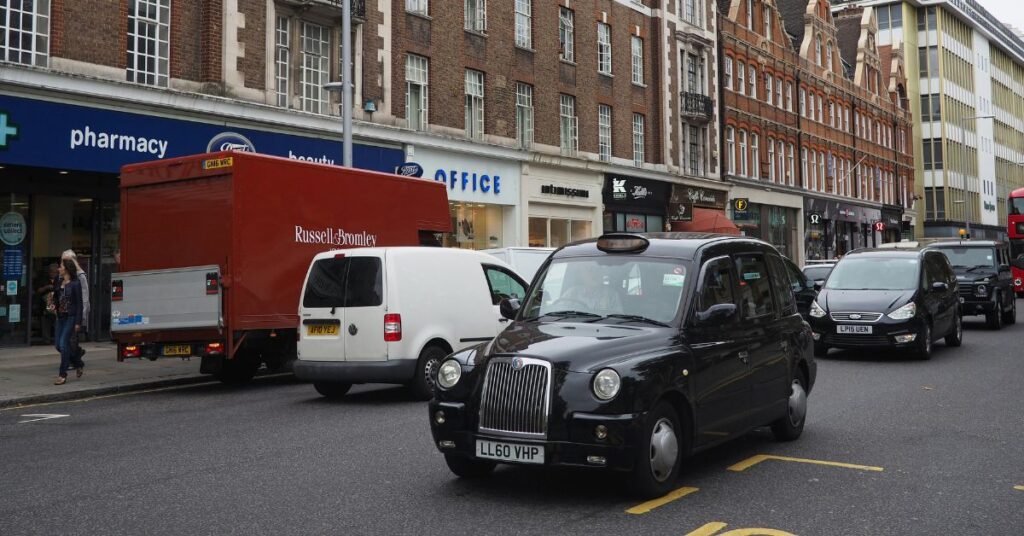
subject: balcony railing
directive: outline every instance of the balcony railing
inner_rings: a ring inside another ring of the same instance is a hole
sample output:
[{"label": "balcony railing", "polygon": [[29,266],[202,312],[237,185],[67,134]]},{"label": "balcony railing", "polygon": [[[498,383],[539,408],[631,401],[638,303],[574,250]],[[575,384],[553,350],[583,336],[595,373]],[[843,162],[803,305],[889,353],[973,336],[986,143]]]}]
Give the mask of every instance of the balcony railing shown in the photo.
[{"label": "balcony railing", "polygon": [[682,114],[685,118],[696,120],[703,122],[710,122],[712,115],[712,100],[708,96],[696,93],[681,92],[682,108]]}]

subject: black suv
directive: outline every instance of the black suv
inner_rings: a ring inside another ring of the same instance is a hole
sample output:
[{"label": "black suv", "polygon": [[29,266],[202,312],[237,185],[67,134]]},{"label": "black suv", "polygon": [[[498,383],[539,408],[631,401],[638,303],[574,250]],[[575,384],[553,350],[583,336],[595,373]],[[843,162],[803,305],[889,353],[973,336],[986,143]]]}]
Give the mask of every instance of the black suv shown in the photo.
[{"label": "black suv", "polygon": [[802,434],[807,398],[816,377],[811,330],[798,313],[786,266],[773,246],[750,238],[680,233],[614,234],[568,245],[554,252],[535,278],[522,305],[514,299],[501,302],[502,314],[514,321],[493,340],[450,356],[438,367],[436,396],[428,408],[433,438],[452,472],[463,477],[483,477],[499,463],[578,466],[627,472],[633,492],[645,497],[661,496],[674,488],[682,456],[711,447],[767,424],[780,440],[794,440]]},{"label": "black suv", "polygon": [[942,252],[948,259],[956,275],[959,285],[961,310],[963,315],[984,315],[990,328],[998,330],[1005,324],[1014,324],[1016,320],[1016,301],[1008,247],[1004,242],[976,240],[952,240],[954,241],[930,243],[926,248]]},{"label": "black suv", "polygon": [[919,248],[905,249],[858,249],[843,257],[830,274],[812,306],[810,314],[815,341],[815,354],[820,357],[825,355],[831,347],[852,349],[869,348],[906,348],[914,351],[922,360],[931,358],[933,341],[944,337],[947,346],[961,346],[963,333],[957,279],[946,257],[938,251]]}]

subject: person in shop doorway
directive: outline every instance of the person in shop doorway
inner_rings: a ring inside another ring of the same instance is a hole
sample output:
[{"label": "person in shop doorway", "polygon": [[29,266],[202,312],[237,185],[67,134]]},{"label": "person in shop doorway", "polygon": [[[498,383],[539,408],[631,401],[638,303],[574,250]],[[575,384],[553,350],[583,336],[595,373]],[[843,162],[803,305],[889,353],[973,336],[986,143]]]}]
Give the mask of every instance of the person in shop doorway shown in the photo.
[{"label": "person in shop doorway", "polygon": [[57,319],[57,345],[61,358],[58,377],[55,381],[54,385],[62,385],[66,383],[69,368],[75,368],[77,377],[82,377],[84,370],[84,363],[79,352],[78,333],[82,329],[83,315],[83,303],[82,288],[78,278],[78,270],[74,261],[70,259],[63,259],[59,267],[60,284],[55,291],[54,301],[56,305]]},{"label": "person in shop doorway", "polygon": [[[82,326],[81,327],[80,340],[88,340],[88,321],[90,310],[90,288],[87,275],[77,260],[77,256],[73,250],[69,249],[62,253],[62,262],[65,260],[71,260],[74,264],[77,270],[77,280],[81,286],[83,306]],[[79,358],[86,352],[81,348]]]},{"label": "person in shop doorway", "polygon": [[58,264],[52,262],[47,268],[46,284],[36,289],[36,293],[41,303],[43,313],[41,319],[41,336],[45,344],[52,344],[55,340],[55,335],[56,315],[53,299],[55,287],[59,282],[59,273]]}]

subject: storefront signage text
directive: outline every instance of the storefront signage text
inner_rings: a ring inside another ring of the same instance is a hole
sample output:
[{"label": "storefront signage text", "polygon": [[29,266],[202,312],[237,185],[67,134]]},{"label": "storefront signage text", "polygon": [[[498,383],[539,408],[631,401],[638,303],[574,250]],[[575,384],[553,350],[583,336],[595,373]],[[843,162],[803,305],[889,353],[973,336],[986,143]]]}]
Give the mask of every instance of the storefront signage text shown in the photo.
[{"label": "storefront signage text", "polygon": [[458,185],[461,191],[465,192],[469,191],[473,192],[492,193],[495,195],[501,195],[501,177],[497,175],[491,176],[487,174],[480,174],[464,171],[438,169],[435,174],[435,181],[444,182],[454,191]]},{"label": "storefront signage text", "polygon": [[810,224],[815,225],[820,225],[822,222],[822,214],[817,212],[808,213],[808,219]]},{"label": "storefront signage text", "polygon": [[746,198],[737,198],[733,200],[733,209],[734,213],[739,214],[745,214],[749,207],[749,200]]},{"label": "storefront signage text", "polygon": [[585,189],[581,189],[557,186],[553,185],[543,185],[541,188],[541,194],[560,195],[570,197],[589,198],[589,191]]},{"label": "storefront signage text", "polygon": [[715,208],[720,209],[724,208],[725,202],[725,192],[711,190],[707,190],[699,188],[687,188],[687,199],[696,206],[700,206],[708,208]]},{"label": "storefront signage text", "polygon": [[693,220],[693,203],[687,202],[682,203],[670,203],[669,208],[669,220],[672,222],[688,222]]},{"label": "storefront signage text", "polygon": [[411,162],[406,162],[397,167],[395,172],[397,175],[417,178],[422,177],[424,172],[423,167],[419,164]]},{"label": "storefront signage text", "polygon": [[987,201],[983,202],[984,210],[991,212],[997,211],[996,210],[996,206],[993,204]]},{"label": "storefront signage text", "polygon": [[607,174],[604,192],[604,200],[606,204],[615,204],[635,207],[658,208],[659,212],[663,214],[670,200],[670,184],[659,181]]},{"label": "storefront signage text", "polygon": [[25,219],[20,213],[11,211],[0,217],[0,239],[4,244],[12,246],[20,244],[24,239],[26,235],[27,225]]},{"label": "storefront signage text", "polygon": [[322,244],[343,247],[374,247],[377,242],[377,235],[369,233],[365,231],[354,233],[347,232],[343,229],[328,228],[322,229],[306,229],[299,225],[295,225],[294,230],[295,242],[305,244]]}]

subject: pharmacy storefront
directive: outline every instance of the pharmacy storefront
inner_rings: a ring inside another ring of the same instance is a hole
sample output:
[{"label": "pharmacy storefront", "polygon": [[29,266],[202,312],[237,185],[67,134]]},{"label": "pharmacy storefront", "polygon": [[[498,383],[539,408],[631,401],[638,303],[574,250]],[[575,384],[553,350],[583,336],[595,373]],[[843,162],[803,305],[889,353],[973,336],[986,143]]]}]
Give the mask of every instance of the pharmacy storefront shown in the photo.
[{"label": "pharmacy storefront", "polygon": [[[128,105],[108,102],[109,107],[14,96],[0,94],[0,258],[3,268],[3,292],[0,296],[0,346],[49,343],[53,333],[53,318],[44,314],[45,299],[52,271],[63,250],[75,250],[91,284],[90,338],[103,339],[109,332],[109,284],[119,250],[119,169],[126,164],[221,150],[249,151],[328,164],[340,163],[341,142],[296,129],[288,133],[260,129],[263,124],[209,114],[200,121],[153,115],[151,111],[131,110]],[[401,147],[357,142],[353,148],[355,167],[391,172],[403,161]],[[290,118],[285,111],[281,113],[282,122]]]},{"label": "pharmacy storefront", "polygon": [[527,214],[526,229],[527,245],[533,247],[559,247],[571,242],[600,235],[602,231],[601,201],[602,175],[598,173],[583,173],[572,170],[530,164],[523,166],[524,202]]},{"label": "pharmacy storefront", "polygon": [[422,170],[422,178],[444,183],[447,187],[453,232],[442,237],[443,246],[477,250],[517,245],[519,241],[517,230],[521,167],[519,162],[464,153],[424,146],[410,146],[406,150],[406,161],[410,164],[417,164]]}]

